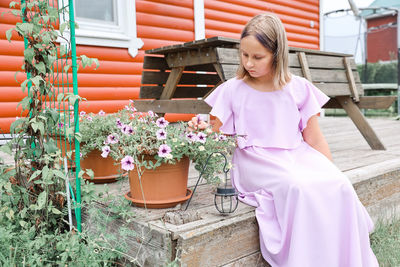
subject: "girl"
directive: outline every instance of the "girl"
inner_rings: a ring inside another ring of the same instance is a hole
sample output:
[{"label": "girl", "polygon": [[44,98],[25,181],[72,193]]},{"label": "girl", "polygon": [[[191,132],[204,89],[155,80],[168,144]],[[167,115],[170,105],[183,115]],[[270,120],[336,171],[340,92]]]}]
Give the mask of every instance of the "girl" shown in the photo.
[{"label": "girl", "polygon": [[241,63],[236,78],[226,81],[204,100],[212,107],[211,114],[217,117],[214,130],[230,134],[242,135],[247,138],[238,138],[238,146],[233,155],[232,183],[239,192],[240,201],[256,207],[256,216],[259,226],[261,252],[266,261],[273,266],[314,267],[362,267],[379,266],[370,246],[368,233],[373,229],[373,224],[366,210],[359,200],[349,180],[333,163],[328,145],[320,130],[316,115],[329,98],[305,79],[291,74],[288,68],[288,48],[285,30],[279,18],[272,14],[263,14],[255,17],[248,22],[241,35],[240,46]]}]

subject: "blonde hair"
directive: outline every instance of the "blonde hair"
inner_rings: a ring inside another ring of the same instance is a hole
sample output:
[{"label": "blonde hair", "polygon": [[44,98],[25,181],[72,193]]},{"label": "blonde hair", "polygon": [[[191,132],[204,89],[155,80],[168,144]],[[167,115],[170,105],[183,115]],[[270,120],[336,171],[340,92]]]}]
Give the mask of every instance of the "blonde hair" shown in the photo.
[{"label": "blonde hair", "polygon": [[[274,57],[272,66],[273,76],[273,83],[275,88],[280,89],[290,81],[291,77],[289,69],[289,49],[285,29],[280,19],[276,15],[269,13],[261,14],[254,17],[246,24],[241,34],[241,39],[251,35],[255,37],[263,46],[273,53]],[[240,65],[237,71],[237,76],[240,80],[246,77],[250,77],[250,75],[244,67],[242,62],[240,59]]]}]

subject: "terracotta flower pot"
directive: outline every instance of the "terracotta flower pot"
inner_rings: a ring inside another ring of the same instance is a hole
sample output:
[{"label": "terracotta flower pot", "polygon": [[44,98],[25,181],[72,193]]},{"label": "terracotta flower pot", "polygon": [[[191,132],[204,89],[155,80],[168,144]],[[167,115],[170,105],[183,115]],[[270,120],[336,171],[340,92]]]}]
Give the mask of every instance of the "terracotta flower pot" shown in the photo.
[{"label": "terracotta flower pot", "polygon": [[110,157],[105,158],[101,157],[101,151],[95,150],[87,154],[85,158],[81,160],[81,169],[91,169],[94,173],[93,179],[85,173],[83,176],[83,178],[90,181],[94,183],[108,183],[115,182],[119,176],[126,176],[129,174],[122,170],[120,164],[115,165],[115,160]]},{"label": "terracotta flower pot", "polygon": [[175,164],[163,164],[154,170],[145,169],[145,170],[141,178],[141,183],[140,183],[137,170],[135,169],[129,172],[130,191],[124,196],[129,200],[130,200],[136,205],[142,207],[146,206],[148,208],[165,208],[172,207],[189,199],[193,191],[187,188],[189,165],[189,159],[185,157]]}]

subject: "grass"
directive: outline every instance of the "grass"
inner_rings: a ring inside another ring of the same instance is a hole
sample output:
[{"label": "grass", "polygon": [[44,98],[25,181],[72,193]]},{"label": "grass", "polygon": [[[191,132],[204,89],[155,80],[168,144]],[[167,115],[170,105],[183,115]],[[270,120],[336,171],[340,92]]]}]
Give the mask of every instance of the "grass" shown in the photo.
[{"label": "grass", "polygon": [[392,216],[389,220],[384,221],[380,220],[376,223],[374,232],[370,236],[371,242],[371,246],[376,256],[381,267],[396,267],[400,266],[400,217],[396,216]]}]

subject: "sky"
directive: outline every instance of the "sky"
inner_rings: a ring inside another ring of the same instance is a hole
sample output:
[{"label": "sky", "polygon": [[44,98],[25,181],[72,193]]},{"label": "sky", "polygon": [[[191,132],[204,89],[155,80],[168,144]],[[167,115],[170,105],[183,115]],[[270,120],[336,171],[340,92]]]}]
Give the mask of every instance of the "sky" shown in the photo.
[{"label": "sky", "polygon": [[[322,7],[323,13],[325,13],[334,10],[341,9],[345,9],[350,8],[350,6],[348,2],[348,0],[321,0],[322,2]],[[374,0],[353,0],[357,7],[360,8],[369,6],[373,1]]]},{"label": "sky", "polygon": [[[343,12],[328,16],[324,16],[323,31],[324,37],[321,49],[325,51],[348,53],[354,55],[357,63],[363,63],[364,46],[364,40],[365,24],[356,19],[351,12],[347,14]],[[322,12],[324,14],[330,11],[341,9],[349,9],[350,7],[348,0],[322,0]],[[353,0],[358,8],[368,7],[374,0]]]}]

